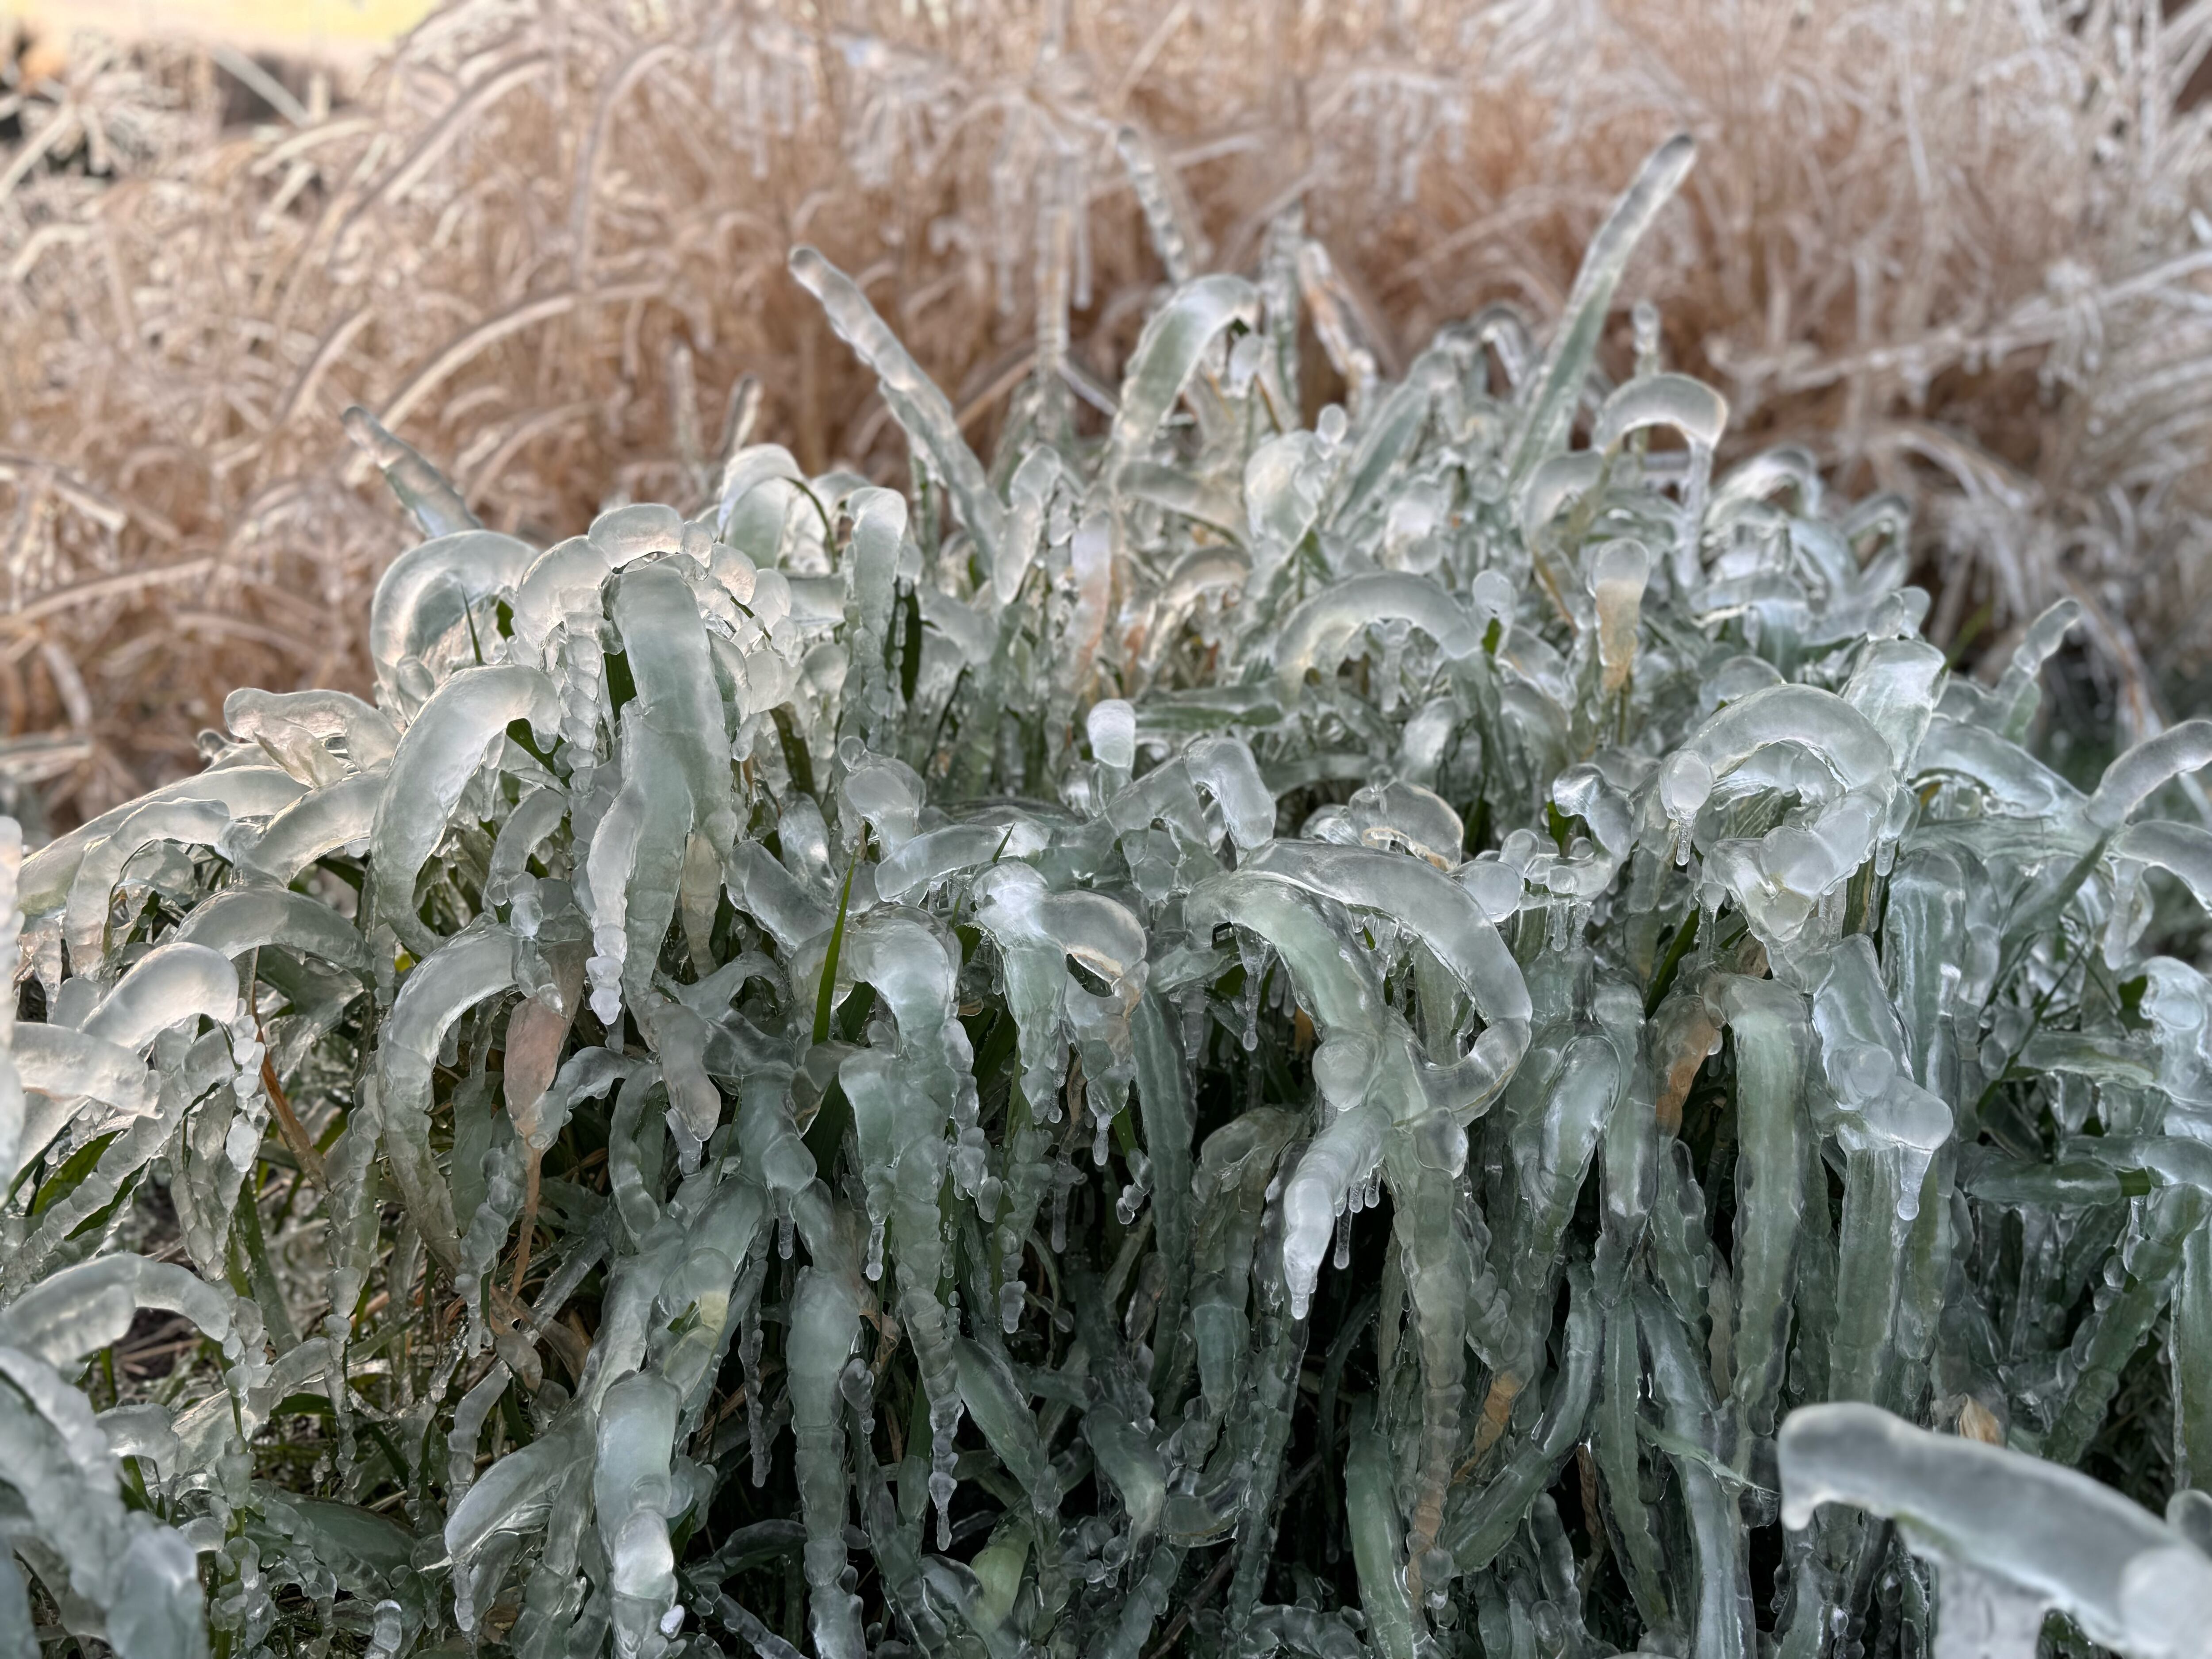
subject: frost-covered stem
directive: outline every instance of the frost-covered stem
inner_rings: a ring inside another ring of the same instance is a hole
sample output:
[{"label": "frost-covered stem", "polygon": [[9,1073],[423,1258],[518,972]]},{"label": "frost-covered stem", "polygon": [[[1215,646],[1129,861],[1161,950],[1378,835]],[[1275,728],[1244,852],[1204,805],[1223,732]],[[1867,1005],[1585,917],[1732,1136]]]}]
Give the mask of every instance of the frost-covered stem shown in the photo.
[{"label": "frost-covered stem", "polygon": [[1834,1321],[1829,1341],[1828,1385],[1831,1398],[1870,1401],[1877,1400],[1904,1266],[1904,1246],[1911,1224],[1899,1218],[1898,1157],[1892,1148],[1846,1152],[1843,1210],[1839,1231]]},{"label": "frost-covered stem", "polygon": [[1460,1438],[1466,1359],[1467,1310],[1472,1289],[1470,1254],[1456,1222],[1456,1182],[1449,1174],[1425,1167],[1408,1151],[1399,1152],[1386,1163],[1394,1215],[1393,1243],[1399,1253],[1419,1344],[1423,1383],[1422,1428],[1408,1540],[1408,1577],[1417,1598],[1443,1595],[1443,1562],[1428,1559],[1443,1527],[1444,1505]]},{"label": "frost-covered stem", "polygon": [[2212,1230],[2200,1227],[2190,1232],[2185,1242],[2179,1271],[2174,1281],[2171,1314],[2170,1354],[2174,1402],[2174,1479],[2177,1488],[2212,1484]]},{"label": "frost-covered stem", "polygon": [[[1627,1492],[1647,1538],[1650,1524],[1636,1494],[1634,1416],[1641,1381],[1633,1317],[1625,1308],[1604,1319],[1586,1274],[1577,1268],[1571,1277],[1572,1294],[1564,1345],[1565,1364],[1553,1379],[1541,1419],[1528,1440],[1516,1446],[1504,1467],[1455,1513],[1445,1532],[1458,1571],[1472,1576],[1488,1566],[1511,1540],[1531,1502],[1553,1481],[1589,1422],[1591,1404],[1601,1366],[1601,1347],[1619,1341],[1626,1356],[1626,1424],[1601,1416],[1599,1425],[1601,1455],[1615,1450],[1605,1437],[1626,1435],[1626,1462],[1608,1462],[1608,1481],[1619,1480],[1616,1492]],[[1606,1410],[1613,1407],[1614,1377],[1608,1372]],[[1615,1497],[1615,1516],[1621,1516],[1623,1499]]]},{"label": "frost-covered stem", "polygon": [[2078,1462],[2102,1424],[2124,1369],[2147,1338],[2166,1305],[2182,1262],[2184,1241],[2212,1221],[2212,1203],[2198,1188],[2178,1186],[2160,1189],[2140,1200],[2120,1249],[2123,1279],[2115,1291],[2099,1295],[2098,1304],[2076,1333],[2067,1358],[2071,1382],[2042,1449],[2044,1457],[2063,1465]]},{"label": "frost-covered stem", "polygon": [[1639,1405],[1644,1392],[1644,1374],[1637,1316],[1632,1301],[1625,1300],[1604,1311],[1603,1376],[1592,1423],[1594,1455],[1604,1484],[1607,1508],[1627,1570],[1626,1574],[1639,1616],[1648,1629],[1664,1634],[1678,1629],[1663,1578],[1662,1550],[1651,1509],[1644,1499],[1638,1422]]},{"label": "frost-covered stem", "polygon": [[1373,1408],[1362,1401],[1352,1425],[1346,1475],[1347,1518],[1364,1613],[1375,1650],[1384,1659],[1417,1659],[1425,1630],[1401,1575],[1402,1543],[1393,1480],[1393,1458],[1388,1437],[1374,1421]]},{"label": "frost-covered stem", "polygon": [[[1692,1659],[1741,1659],[1753,1650],[1752,1600],[1735,1496],[1723,1486],[1710,1461],[1680,1452],[1673,1456],[1693,1545],[1698,1600],[1692,1632]],[[1711,1455],[1714,1451],[1714,1409],[1705,1374],[1683,1325],[1659,1299],[1647,1292],[1638,1297],[1641,1323],[1651,1354],[1653,1387],[1669,1433]]]},{"label": "frost-covered stem", "polygon": [[929,1405],[933,1464],[928,1487],[938,1510],[939,1549],[950,1547],[951,1510],[957,1455],[954,1443],[963,1407],[952,1346],[956,1334],[940,1293],[946,1255],[938,1198],[945,1176],[942,1141],[909,1147],[900,1163],[891,1218],[901,1322],[914,1347]]},{"label": "frost-covered stem", "polygon": [[1770,1433],[1787,1355],[1785,1346],[1810,1151],[1801,1096],[1813,1034],[1802,996],[1771,981],[1735,980],[1723,993],[1735,1042],[1738,1150],[1735,1262],[1735,1317],[1732,1384],[1735,1460],[1747,1455],[1749,1437]]},{"label": "frost-covered stem", "polygon": [[852,1354],[860,1321],[851,1288],[836,1276],[810,1267],[800,1273],[795,1290],[787,1354],[799,1489],[806,1537],[805,1557],[814,1638],[819,1659],[863,1659],[859,1601],[840,1582],[848,1560],[844,1535],[847,1504],[840,1376]]}]

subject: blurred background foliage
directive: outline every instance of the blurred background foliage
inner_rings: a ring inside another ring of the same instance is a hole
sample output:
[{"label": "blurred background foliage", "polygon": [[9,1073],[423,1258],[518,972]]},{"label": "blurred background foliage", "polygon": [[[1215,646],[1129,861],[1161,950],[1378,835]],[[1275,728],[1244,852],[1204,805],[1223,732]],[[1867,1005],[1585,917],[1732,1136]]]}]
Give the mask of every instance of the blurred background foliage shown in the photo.
[{"label": "blurred background foliage", "polygon": [[[1620,178],[1666,131],[1693,131],[1702,159],[1621,289],[1607,367],[1626,369],[1629,304],[1659,301],[1671,360],[1728,392],[1733,447],[1807,443],[1840,486],[1911,499],[1934,638],[1965,662],[2002,662],[2021,625],[2059,596],[2081,600],[2091,625],[2058,667],[2046,751],[2073,775],[2201,703],[2212,656],[2206,428],[2212,414],[2212,160],[2203,104],[2212,4],[2099,0],[1507,0],[1490,5],[1261,0],[450,0],[368,64],[348,46],[380,12],[333,3],[328,29],[279,39],[247,18],[228,42],[120,0],[106,37],[55,11],[17,27],[0,130],[0,804],[59,828],[190,767],[229,686],[362,686],[367,590],[407,538],[397,512],[343,438],[337,414],[357,400],[453,475],[486,525],[550,541],[623,499],[697,497],[745,374],[757,377],[757,420],[815,470],[842,458],[885,482],[905,478],[903,438],[782,262],[805,240],[854,273],[987,448],[1030,354],[1039,235],[1075,236],[1077,360],[1111,386],[1161,277],[1115,146],[1152,149],[1212,264],[1249,266],[1270,219],[1297,201],[1334,267],[1334,322],[1387,373],[1442,323],[1500,300],[1551,316]],[[1353,396],[1311,342],[1310,401]]]}]

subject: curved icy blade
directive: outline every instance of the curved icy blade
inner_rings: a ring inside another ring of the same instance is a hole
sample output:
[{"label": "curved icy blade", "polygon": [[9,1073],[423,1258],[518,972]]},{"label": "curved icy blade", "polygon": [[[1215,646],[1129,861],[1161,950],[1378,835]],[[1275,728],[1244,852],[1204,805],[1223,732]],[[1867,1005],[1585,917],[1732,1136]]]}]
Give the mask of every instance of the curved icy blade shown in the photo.
[{"label": "curved icy blade", "polygon": [[884,324],[858,286],[814,248],[802,246],[793,250],[788,261],[793,276],[817,297],[834,329],[877,374],[885,402],[911,439],[926,451],[937,474],[944,479],[962,519],[978,544],[986,569],[999,569],[998,547],[1005,529],[1005,508],[991,490],[981,465],[963,436],[951,404]]},{"label": "curved icy blade", "polygon": [[384,428],[367,410],[356,404],[348,408],[341,419],[349,437],[383,472],[393,493],[428,536],[438,537],[481,526],[457,489],[416,451]]},{"label": "curved icy blade", "polygon": [[1667,140],[1647,159],[1636,179],[1589,244],[1535,380],[1535,388],[1509,470],[1513,486],[1528,477],[1539,462],[1562,450],[1616,289],[1638,242],[1684,180],[1695,158],[1695,143],[1684,132]]}]

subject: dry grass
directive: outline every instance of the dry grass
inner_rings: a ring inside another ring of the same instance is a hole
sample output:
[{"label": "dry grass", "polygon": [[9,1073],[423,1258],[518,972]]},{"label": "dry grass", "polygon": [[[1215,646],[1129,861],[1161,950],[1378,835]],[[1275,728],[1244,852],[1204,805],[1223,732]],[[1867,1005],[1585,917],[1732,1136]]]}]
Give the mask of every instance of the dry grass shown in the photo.
[{"label": "dry grass", "polygon": [[2063,591],[2094,604],[2101,662],[2139,730],[2212,644],[2212,562],[2203,555],[2212,403],[2212,143],[2188,89],[2212,40],[2212,4],[1903,0],[1825,6],[1781,0],[1513,0],[1488,7],[1237,0],[853,0],[833,28],[791,0],[749,8],[697,0],[458,0],[415,32],[352,106],[225,131],[216,70],[187,54],[73,55],[68,76],[27,89],[22,141],[0,182],[0,695],[13,775],[73,817],[186,765],[230,684],[360,684],[366,586],[408,535],[341,433],[338,412],[360,400],[456,477],[486,523],[548,538],[573,532],[607,498],[695,493],[739,374],[760,376],[769,429],[816,468],[843,455],[884,473],[904,466],[897,428],[782,264],[802,239],[856,274],[985,440],[1030,340],[1037,224],[1080,202],[1078,354],[1109,379],[1162,273],[1113,144],[1124,120],[1151,134],[1218,263],[1248,263],[1273,215],[1301,198],[1385,368],[1443,320],[1499,298],[1547,315],[1594,222],[1654,139],[1686,124],[1702,158],[1628,284],[1663,307],[1670,355],[1730,390],[1741,444],[1806,441],[1848,485],[1909,490],[1938,558],[1937,638],[1992,638]]}]

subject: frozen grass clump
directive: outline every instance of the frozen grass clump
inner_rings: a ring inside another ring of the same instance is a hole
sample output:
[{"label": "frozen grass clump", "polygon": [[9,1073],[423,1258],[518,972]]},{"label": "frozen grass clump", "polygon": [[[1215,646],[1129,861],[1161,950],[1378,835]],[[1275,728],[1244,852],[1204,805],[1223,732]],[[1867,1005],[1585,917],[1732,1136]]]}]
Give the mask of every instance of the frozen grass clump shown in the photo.
[{"label": "frozen grass clump", "polygon": [[[2212,830],[2148,816],[2212,757],[2212,722],[2162,731],[2079,791],[2022,747],[2072,607],[2046,612],[1991,684],[1955,678],[1922,631],[1901,501],[1835,500],[1803,451],[1773,448],[1717,471],[1726,402],[1665,363],[1656,315],[1637,313],[1633,374],[1611,383],[1594,355],[1629,254],[1691,169],[1686,137],[1662,145],[1600,227],[1549,341],[1489,309],[1304,424],[1300,301],[1317,256],[1292,217],[1272,226],[1252,276],[1194,275],[1158,296],[1114,392],[1070,364],[1054,308],[988,463],[855,283],[810,247],[790,267],[878,381],[912,457],[907,494],[748,441],[722,456],[704,512],[630,503],[544,550],[477,524],[455,487],[364,413],[347,423],[428,538],[391,565],[366,620],[375,694],[234,692],[201,771],[1,866],[23,967],[1,1077],[0,1644],[142,1659],[289,1653],[709,1656],[1368,1656],[2032,1654],[2043,1622],[2140,1659],[2203,1652],[2212,1580],[2212,982],[2156,948],[2177,905],[2212,900]],[[1045,239],[1039,289],[1066,295],[1066,240]]]}]

